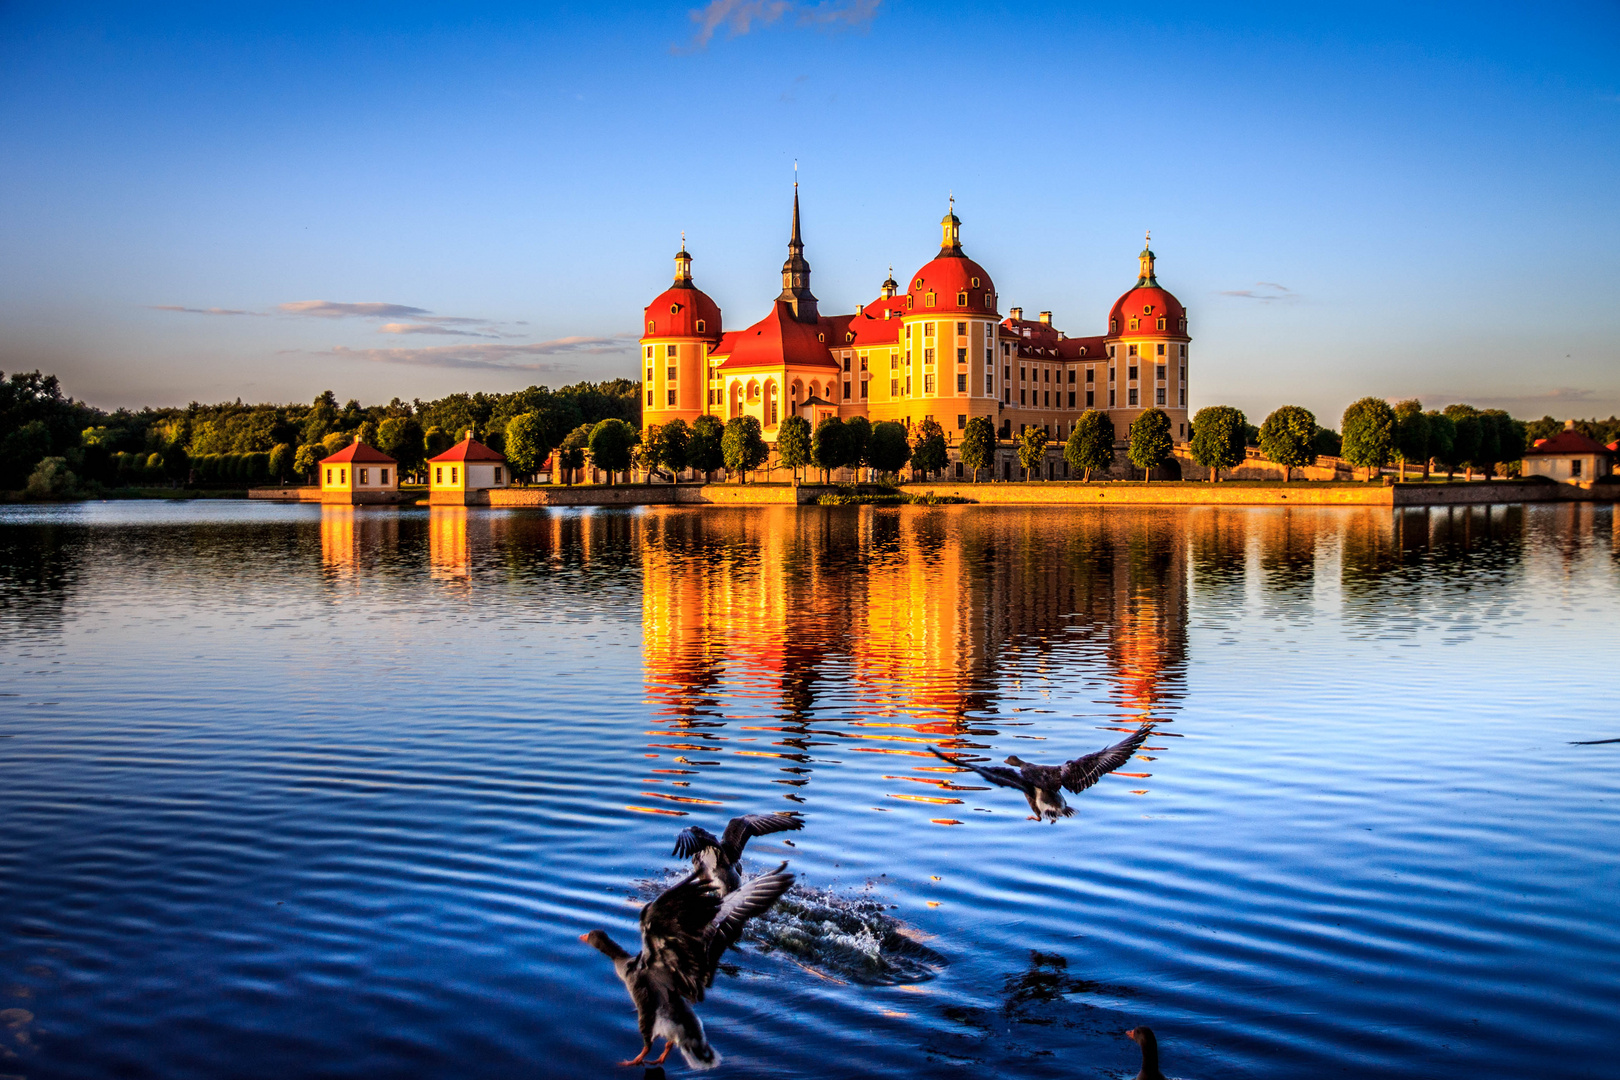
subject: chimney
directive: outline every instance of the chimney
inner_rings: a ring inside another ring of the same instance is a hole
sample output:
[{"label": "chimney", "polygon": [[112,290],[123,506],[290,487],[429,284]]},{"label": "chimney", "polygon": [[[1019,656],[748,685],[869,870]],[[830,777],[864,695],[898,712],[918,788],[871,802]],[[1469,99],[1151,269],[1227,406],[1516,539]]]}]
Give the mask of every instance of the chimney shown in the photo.
[{"label": "chimney", "polygon": [[1569,418],[1565,423],[1565,431],[1573,431],[1575,427],[1575,420]]},{"label": "chimney", "polygon": [[465,439],[471,441],[474,437],[474,433],[472,429],[468,429],[465,434]]},{"label": "chimney", "polygon": [[1022,318],[1022,307],[1014,307],[1009,309],[1010,318],[1015,321],[1020,321]]},{"label": "chimney", "polygon": [[1045,325],[1050,326],[1052,321],[1052,311],[1043,311],[1039,313],[1039,321]]}]

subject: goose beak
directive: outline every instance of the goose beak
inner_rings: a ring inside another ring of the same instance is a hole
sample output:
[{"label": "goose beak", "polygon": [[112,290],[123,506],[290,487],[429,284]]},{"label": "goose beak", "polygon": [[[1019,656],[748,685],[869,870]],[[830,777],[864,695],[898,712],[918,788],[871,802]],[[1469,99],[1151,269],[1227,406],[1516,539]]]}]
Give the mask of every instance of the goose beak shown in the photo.
[{"label": "goose beak", "polygon": [[588,943],[589,939],[589,935],[587,934],[580,935],[578,940],[583,943]]}]

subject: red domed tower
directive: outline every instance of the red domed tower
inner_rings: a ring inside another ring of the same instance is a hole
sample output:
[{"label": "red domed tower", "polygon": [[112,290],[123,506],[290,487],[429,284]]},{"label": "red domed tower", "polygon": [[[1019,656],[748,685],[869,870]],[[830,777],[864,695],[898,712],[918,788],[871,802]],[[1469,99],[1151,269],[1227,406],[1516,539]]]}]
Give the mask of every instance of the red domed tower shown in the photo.
[{"label": "red domed tower", "polygon": [[927,418],[934,418],[949,434],[958,432],[975,415],[995,416],[997,398],[994,361],[998,317],[994,283],[984,268],[964,254],[960,239],[960,221],[954,213],[954,200],[942,222],[942,245],[936,257],[914,273],[905,286],[899,353],[901,361],[889,380],[874,379],[870,408],[872,420],[898,420],[915,426]]},{"label": "red domed tower", "polygon": [[721,337],[721,311],[712,299],[694,285],[691,274],[692,256],[685,250],[684,245],[675,257],[676,271],[673,285],[645,307],[642,344],[643,402],[643,425],[662,424],[678,418],[689,424],[706,411],[708,395],[708,354]]},{"label": "red domed tower", "polygon": [[1148,243],[1140,255],[1140,272],[1136,285],[1117,300],[1110,311],[1105,341],[1109,357],[1108,410],[1121,439],[1132,422],[1146,409],[1156,407],[1169,414],[1172,436],[1180,442],[1188,439],[1188,325],[1185,307],[1155,280],[1155,256]]}]

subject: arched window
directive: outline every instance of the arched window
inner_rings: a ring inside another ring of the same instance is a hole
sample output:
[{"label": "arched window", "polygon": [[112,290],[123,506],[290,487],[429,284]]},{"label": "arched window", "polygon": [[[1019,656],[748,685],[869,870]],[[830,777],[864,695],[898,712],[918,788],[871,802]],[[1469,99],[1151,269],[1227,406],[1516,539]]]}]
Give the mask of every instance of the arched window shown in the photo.
[{"label": "arched window", "polygon": [[960,307],[965,307],[968,303],[968,294],[965,292],[959,292],[958,296],[957,305]]},{"label": "arched window", "polygon": [[925,303],[926,301],[926,306],[931,308],[936,305],[936,294],[931,290],[926,294]]},{"label": "arched window", "polygon": [[697,333],[701,334],[705,332],[705,320],[700,319],[696,321],[695,327]]}]

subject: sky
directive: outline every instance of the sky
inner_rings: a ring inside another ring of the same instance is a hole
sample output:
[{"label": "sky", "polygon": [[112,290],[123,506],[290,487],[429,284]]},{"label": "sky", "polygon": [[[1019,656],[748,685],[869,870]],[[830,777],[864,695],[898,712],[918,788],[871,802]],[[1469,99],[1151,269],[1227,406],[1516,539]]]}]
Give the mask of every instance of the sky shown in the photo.
[{"label": "sky", "polygon": [[721,305],[727,329],[758,321],[779,289],[797,162],[812,287],[829,313],[873,299],[892,263],[900,280],[934,256],[952,193],[966,251],[993,275],[1002,309],[1047,310],[1069,335],[1102,334],[1111,303],[1135,281],[1144,232],[1151,228],[1159,280],[1189,308],[1191,405],[1236,404],[1256,422],[1279,404],[1304,404],[1330,425],[1362,395],[1507,408],[1522,418],[1620,413],[1620,5],[1147,5],[788,0],[599,4],[67,4],[0,1],[0,369],[56,372],[68,393],[104,408],[224,401],[309,401],[325,389],[366,403],[634,376],[641,309],[668,284],[684,231],[697,283]]}]

